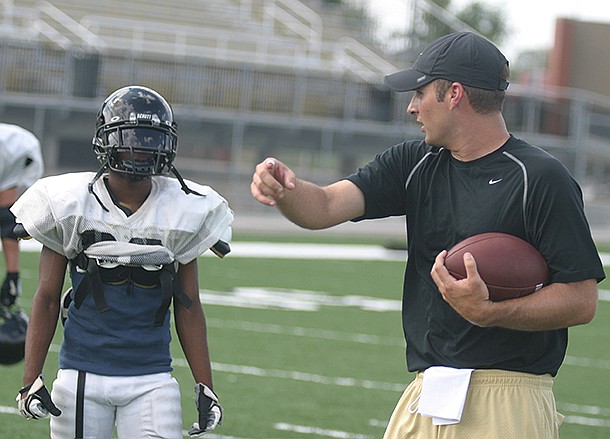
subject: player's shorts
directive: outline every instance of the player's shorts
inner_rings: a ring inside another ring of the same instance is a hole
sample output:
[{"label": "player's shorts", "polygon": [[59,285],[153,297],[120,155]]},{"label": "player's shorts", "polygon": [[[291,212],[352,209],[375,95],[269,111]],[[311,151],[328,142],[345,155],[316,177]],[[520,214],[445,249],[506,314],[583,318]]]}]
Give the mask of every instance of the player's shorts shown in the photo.
[{"label": "player's shorts", "polygon": [[[82,405],[78,404],[79,382],[79,372],[68,369],[62,369],[54,382],[51,395],[53,401],[63,413],[57,417],[51,416],[51,439],[80,438],[112,439],[115,428],[118,439],[145,439],[153,437],[172,439],[182,439],[182,417],[179,385],[169,373],[162,373],[139,376],[102,376],[86,372],[82,392],[84,396]],[[80,429],[84,434],[77,434]]]},{"label": "player's shorts", "polygon": [[553,378],[549,375],[538,375],[496,370],[475,370],[472,375],[460,423],[452,425],[433,425],[432,418],[423,416],[417,413],[417,404],[423,382],[423,373],[418,373],[416,378],[406,389],[394,410],[383,439],[470,439],[476,438],[495,439],[521,439],[525,438],[548,439],[559,439],[559,427],[565,418],[556,411],[555,397],[552,390]]}]

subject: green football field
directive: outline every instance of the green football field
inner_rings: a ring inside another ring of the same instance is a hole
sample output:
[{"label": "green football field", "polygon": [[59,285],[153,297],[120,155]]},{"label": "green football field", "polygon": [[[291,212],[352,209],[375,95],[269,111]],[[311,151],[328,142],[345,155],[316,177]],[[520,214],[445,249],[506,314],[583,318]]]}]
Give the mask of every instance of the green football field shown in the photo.
[{"label": "green football field", "polygon": [[[288,247],[307,258],[281,257],[260,251],[257,256],[235,254],[222,260],[205,256],[200,259],[200,287],[208,324],[208,333],[214,372],[214,385],[225,411],[224,424],[206,437],[224,439],[267,438],[332,438],[357,439],[380,438],[395,403],[412,377],[406,370],[400,313],[400,302],[404,264],[396,258],[371,260],[359,256],[367,247],[326,248],[322,259],[301,242]],[[567,418],[560,431],[562,439],[610,438],[610,291],[610,281],[601,284],[602,293],[597,316],[591,324],[572,329],[568,354],[556,380],[555,390],[559,409]],[[0,367],[0,437],[14,439],[48,438],[48,420],[27,421],[17,414],[14,397],[21,386],[22,364]],[[184,431],[195,419],[193,381],[176,340],[174,346],[174,375],[181,384],[183,396]],[[22,256],[23,296],[19,302],[28,314],[37,276],[38,253],[23,251]],[[45,366],[49,384],[55,376],[62,330],[59,326]],[[241,242],[238,235],[234,245],[236,250],[242,243],[255,254],[257,237],[248,237]],[[336,244],[344,238],[333,238]],[[350,244],[363,243],[350,240]]]}]

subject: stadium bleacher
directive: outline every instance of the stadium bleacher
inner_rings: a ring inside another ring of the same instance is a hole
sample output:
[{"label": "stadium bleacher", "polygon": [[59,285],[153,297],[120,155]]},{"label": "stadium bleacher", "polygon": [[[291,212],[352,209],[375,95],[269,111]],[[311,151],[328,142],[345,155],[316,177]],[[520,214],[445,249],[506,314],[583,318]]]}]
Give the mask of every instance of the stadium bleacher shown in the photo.
[{"label": "stadium bleacher", "polygon": [[[350,26],[339,8],[321,0],[187,0],[176,3],[153,0],[118,1],[70,0],[39,1],[31,0],[0,0],[0,119],[26,126],[43,139],[48,174],[95,167],[95,160],[88,150],[96,111],[102,98],[113,90],[131,82],[151,86],[164,94],[173,105],[180,125],[179,165],[187,177],[210,182],[248,206],[247,184],[255,162],[270,154],[280,155],[307,178],[321,182],[336,179],[395,142],[407,136],[420,136],[419,128],[404,114],[409,95],[391,93],[381,85],[383,76],[409,63],[385,56],[370,37],[371,30],[361,22]],[[504,111],[510,130],[555,153],[591,192],[607,193],[606,169],[610,166],[610,103],[607,99],[570,89],[560,94],[512,84]]]}]

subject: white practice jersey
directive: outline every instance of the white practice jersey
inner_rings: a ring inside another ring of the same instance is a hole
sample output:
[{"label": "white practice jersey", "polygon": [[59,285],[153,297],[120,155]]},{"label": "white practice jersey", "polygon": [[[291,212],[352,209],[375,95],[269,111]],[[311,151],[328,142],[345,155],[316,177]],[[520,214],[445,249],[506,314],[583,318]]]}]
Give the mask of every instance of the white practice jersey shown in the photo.
[{"label": "white practice jersey", "polygon": [[30,236],[49,248],[73,260],[82,250],[81,237],[84,232],[92,231],[110,234],[117,241],[122,243],[156,240],[173,253],[176,261],[186,264],[205,252],[220,239],[226,242],[230,240],[233,214],[226,200],[210,187],[187,181],[188,187],[202,195],[186,194],[176,179],[162,176],[153,176],[151,193],[139,209],[129,217],[114,204],[102,178],[95,182],[93,189],[99,200],[87,189],[95,174],[90,172],[82,172],[42,178],[33,185],[16,201],[11,210]]},{"label": "white practice jersey", "polygon": [[0,191],[15,187],[22,189],[27,188],[43,175],[43,161],[39,141],[32,133],[25,129],[15,125],[0,123]]}]

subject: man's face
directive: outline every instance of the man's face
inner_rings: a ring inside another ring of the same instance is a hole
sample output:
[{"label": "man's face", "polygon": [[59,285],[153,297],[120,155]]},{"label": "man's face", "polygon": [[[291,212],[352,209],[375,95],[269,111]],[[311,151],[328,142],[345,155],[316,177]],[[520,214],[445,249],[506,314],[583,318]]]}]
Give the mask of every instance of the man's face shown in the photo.
[{"label": "man's face", "polygon": [[407,108],[407,112],[417,118],[417,122],[423,125],[421,130],[425,135],[425,139],[426,143],[436,146],[447,146],[446,141],[451,130],[450,119],[450,112],[447,100],[448,92],[445,95],[443,100],[440,103],[437,98],[437,82],[433,81],[415,90],[414,94]]}]

